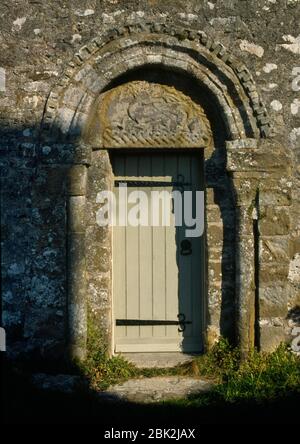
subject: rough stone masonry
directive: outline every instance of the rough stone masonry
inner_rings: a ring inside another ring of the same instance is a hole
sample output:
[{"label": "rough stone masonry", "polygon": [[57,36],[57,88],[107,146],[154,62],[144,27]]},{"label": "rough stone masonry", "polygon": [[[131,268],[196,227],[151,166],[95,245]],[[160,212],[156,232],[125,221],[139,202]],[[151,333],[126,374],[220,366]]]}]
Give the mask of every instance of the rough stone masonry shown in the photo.
[{"label": "rough stone masonry", "polygon": [[56,1],[2,0],[0,6],[0,129],[1,199],[1,318],[7,333],[7,350],[11,357],[35,355],[44,358],[59,359],[68,352],[73,356],[84,358],[90,323],[100,326],[103,345],[109,352],[112,340],[111,309],[111,235],[109,230],[95,228],[95,193],[111,186],[111,168],[108,148],[102,140],[96,117],[112,88],[119,88],[128,82],[157,81],[184,92],[203,109],[203,123],[214,140],[205,148],[206,216],[206,294],[205,341],[208,348],[222,335],[227,336],[245,352],[255,345],[262,350],[271,351],[282,341],[291,341],[297,333],[300,319],[300,0],[185,0],[127,0],[92,0]]}]

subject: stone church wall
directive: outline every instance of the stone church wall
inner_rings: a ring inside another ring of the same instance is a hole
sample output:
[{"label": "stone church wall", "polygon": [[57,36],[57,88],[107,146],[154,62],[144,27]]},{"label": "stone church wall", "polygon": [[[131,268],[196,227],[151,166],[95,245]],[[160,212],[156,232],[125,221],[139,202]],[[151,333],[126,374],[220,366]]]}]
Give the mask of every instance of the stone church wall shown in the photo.
[{"label": "stone church wall", "polygon": [[[271,350],[282,341],[291,340],[300,322],[300,5],[298,0],[200,1],[196,0],[136,1],[101,0],[49,1],[11,0],[0,3],[0,124],[2,304],[2,322],[7,331],[8,346],[12,356],[30,352],[45,356],[59,356],[64,353],[67,335],[67,278],[66,201],[68,169],[65,165],[74,160],[74,147],[66,141],[48,144],[41,134],[41,127],[49,95],[60,81],[75,53],[94,38],[132,24],[147,28],[146,23],[164,24],[204,32],[214,42],[221,42],[250,72],[268,115],[271,135],[285,150],[278,150],[278,144],[268,143],[249,160],[249,152],[242,151],[239,158],[231,158],[231,149],[222,148],[215,163],[207,165],[208,190],[207,190],[209,248],[208,278],[219,283],[222,273],[227,273],[228,279],[223,286],[225,310],[221,316],[218,284],[210,287],[208,300],[210,323],[209,342],[213,343],[221,333],[234,337],[235,298],[230,276],[234,271],[231,258],[235,255],[232,242],[234,203],[223,196],[223,208],[216,204],[215,197],[210,189],[219,183],[219,193],[226,193],[228,176],[219,177],[218,165],[227,163],[229,172],[242,171],[252,162],[256,162],[261,175],[270,164],[272,174],[259,189],[259,214],[253,214],[254,225],[249,228],[258,231],[255,283],[259,286],[256,299],[257,334],[261,349]],[[88,290],[90,305],[104,324],[108,307],[109,258],[104,255],[106,238],[95,240],[102,245],[102,259],[97,285],[90,278]],[[105,175],[109,169],[107,153],[97,152],[88,178],[87,195],[106,186],[98,177],[94,170],[103,169]],[[217,246],[222,240],[227,231],[225,252],[229,259],[221,264]],[[68,103],[79,103],[78,90],[69,93]],[[248,174],[250,186],[260,178]],[[93,246],[88,251],[87,261],[91,261]],[[100,280],[103,284],[100,290],[94,291]],[[69,120],[67,114],[61,116],[61,122]],[[235,186],[239,187],[239,177],[235,175]],[[240,194],[247,200],[247,189]],[[266,125],[262,116],[260,123],[263,129]]]}]

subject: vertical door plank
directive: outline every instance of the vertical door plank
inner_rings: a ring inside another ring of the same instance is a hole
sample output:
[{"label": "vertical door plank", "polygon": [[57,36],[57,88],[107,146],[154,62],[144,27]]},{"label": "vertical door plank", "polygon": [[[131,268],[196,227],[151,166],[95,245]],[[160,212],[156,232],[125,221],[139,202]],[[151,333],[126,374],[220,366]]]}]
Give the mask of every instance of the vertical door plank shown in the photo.
[{"label": "vertical door plank", "polygon": [[[165,282],[165,265],[166,259],[165,236],[165,227],[161,226],[162,206],[160,205],[159,213],[160,219],[160,226],[152,226],[152,236],[153,248],[152,247],[153,256],[153,319],[162,320],[166,319],[165,302],[166,293]],[[152,176],[164,176],[164,163],[161,155],[157,154],[152,156]],[[153,326],[153,337],[165,337],[165,326]],[[163,191],[163,187],[155,187],[155,191]]]},{"label": "vertical door plank", "polygon": [[[190,321],[192,316],[191,291],[192,284],[191,283],[191,271],[192,255],[185,255],[187,256],[181,254],[181,244],[182,240],[186,239],[185,232],[186,227],[183,219],[183,226],[179,230],[179,246],[178,244],[179,252],[179,312],[185,315],[186,319]],[[190,156],[180,154],[178,158],[178,167],[179,173],[183,175],[184,181],[190,183],[191,181],[191,160]],[[191,334],[191,325],[187,324],[185,329],[181,336],[184,338],[188,338]],[[185,187],[185,191],[191,190],[191,187]],[[184,198],[183,200],[183,209],[184,207]],[[188,240],[193,241],[189,237]]]},{"label": "vertical door plank", "polygon": [[[201,347],[202,339],[202,326],[201,317],[203,306],[203,299],[204,295],[202,294],[203,280],[204,279],[203,272],[204,259],[203,254],[203,235],[193,239],[193,245],[192,268],[191,270],[193,279],[192,282],[192,310],[193,314],[192,335]],[[203,190],[203,186],[202,179],[203,173],[201,170],[202,164],[201,157],[194,155],[193,157],[191,173],[191,178],[195,191]]]},{"label": "vertical door plank", "polygon": [[[179,290],[178,285],[179,276],[178,263],[178,254],[176,241],[177,235],[177,229],[175,225],[174,202],[171,209],[171,225],[165,229],[166,233],[166,318],[170,320],[177,320],[177,316],[179,312],[178,299],[178,292]],[[178,170],[177,159],[177,154],[171,154],[166,157],[166,179],[174,183],[177,179]],[[171,337],[178,337],[178,326],[166,326],[166,336]],[[175,188],[171,186],[164,188],[171,193]]]},{"label": "vertical door plank", "polygon": [[[140,318],[148,320],[152,319],[152,243],[152,229],[150,223],[150,216],[148,213],[148,226],[139,226],[139,242],[140,256],[139,269],[140,267],[139,276],[139,287],[140,309]],[[141,155],[139,163],[139,174],[140,180],[149,180],[151,173],[151,155]],[[152,337],[152,326],[140,326],[140,337]],[[150,202],[150,198],[151,190],[147,187],[139,187],[139,189],[147,194],[149,204]]]},{"label": "vertical door plank", "polygon": [[[116,319],[126,319],[127,315],[126,298],[126,273],[127,275],[126,266],[126,233],[125,228],[117,225],[113,229],[113,291],[114,317]],[[115,175],[124,175],[125,169],[125,160],[124,156],[118,156],[114,158],[114,165]],[[116,338],[126,336],[126,326],[119,326],[115,328],[115,334]],[[114,187],[115,195],[118,196],[118,187]],[[117,218],[118,216],[118,204],[117,206]]]},{"label": "vertical door plank", "polygon": [[[128,224],[126,228],[126,256],[127,278],[127,319],[139,319],[140,308],[139,299],[139,241],[138,228]],[[125,174],[130,180],[130,176],[137,176],[138,166],[138,156],[127,155],[125,165]],[[139,326],[127,326],[127,337],[139,337]],[[128,215],[130,210],[135,204],[128,204]],[[128,193],[132,192],[132,188],[128,188]]]}]

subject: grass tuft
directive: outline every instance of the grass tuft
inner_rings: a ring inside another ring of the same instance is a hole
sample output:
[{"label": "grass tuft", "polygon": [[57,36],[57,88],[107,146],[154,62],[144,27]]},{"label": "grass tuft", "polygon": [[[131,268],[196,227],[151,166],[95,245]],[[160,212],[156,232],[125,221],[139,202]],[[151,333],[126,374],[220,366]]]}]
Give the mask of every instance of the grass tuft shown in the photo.
[{"label": "grass tuft", "polygon": [[260,403],[274,401],[296,395],[300,395],[300,357],[291,352],[285,344],[280,345],[274,353],[265,353],[254,350],[250,353],[247,359],[241,361],[238,349],[230,347],[226,340],[222,340],[213,347],[211,351],[195,360],[198,370],[199,375],[213,378],[217,383],[210,393],[204,394],[194,395],[187,399],[182,399],[174,402],[181,405],[197,406],[213,404],[225,402],[229,403],[254,401]]}]

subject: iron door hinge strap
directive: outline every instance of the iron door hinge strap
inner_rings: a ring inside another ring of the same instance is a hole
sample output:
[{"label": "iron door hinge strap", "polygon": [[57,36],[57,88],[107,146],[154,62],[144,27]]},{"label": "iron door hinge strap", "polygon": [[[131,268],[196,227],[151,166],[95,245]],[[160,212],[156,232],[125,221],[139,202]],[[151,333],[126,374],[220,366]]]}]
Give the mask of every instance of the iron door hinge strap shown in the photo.
[{"label": "iron door hinge strap", "polygon": [[182,174],[178,174],[177,179],[177,181],[167,182],[169,181],[157,181],[153,180],[153,181],[149,180],[147,181],[139,180],[121,179],[123,180],[118,179],[114,181],[115,185],[115,186],[119,187],[123,185],[127,185],[129,187],[170,187],[170,186],[178,188],[182,191],[184,191],[184,187],[191,187],[192,185],[191,183],[187,182],[185,182],[185,178]]},{"label": "iron door hinge strap", "polygon": [[178,182],[158,181],[147,181],[121,180],[115,180],[115,185],[118,186],[125,184],[128,186],[132,186],[151,187],[165,187],[172,186],[176,187],[191,186],[191,183],[183,182]]},{"label": "iron door hinge strap", "polygon": [[178,331],[182,333],[185,329],[186,324],[190,324],[193,322],[185,320],[185,316],[184,314],[180,314],[177,316],[178,320],[155,320],[133,319],[116,319],[116,326],[161,326],[166,325],[164,326],[173,325],[177,325],[179,326]]}]

